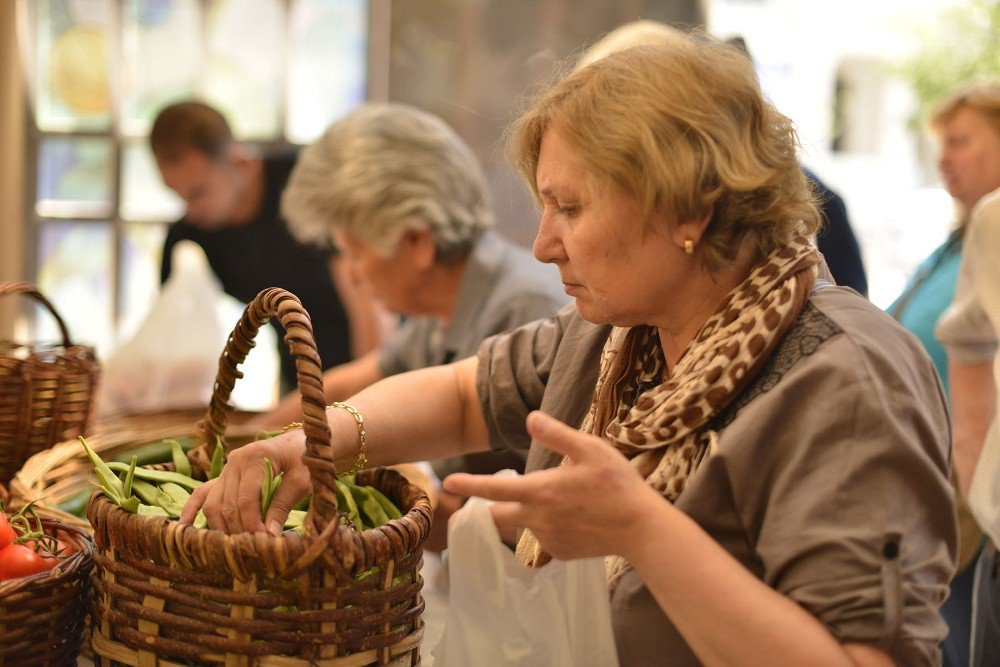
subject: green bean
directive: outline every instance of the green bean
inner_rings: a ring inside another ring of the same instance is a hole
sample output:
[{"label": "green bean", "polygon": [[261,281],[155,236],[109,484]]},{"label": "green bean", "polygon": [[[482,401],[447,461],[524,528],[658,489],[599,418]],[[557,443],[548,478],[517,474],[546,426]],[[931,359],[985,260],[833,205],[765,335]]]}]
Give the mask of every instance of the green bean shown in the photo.
[{"label": "green bean", "polygon": [[264,461],[264,476],[260,490],[261,509],[262,515],[265,516],[270,503],[272,480],[273,482],[273,471],[271,463],[269,459],[265,456]]},{"label": "green bean", "polygon": [[195,518],[192,523],[193,526],[200,529],[208,526],[207,518],[203,511],[199,510]]},{"label": "green bean", "polygon": [[92,495],[92,488],[86,488],[74,494],[70,497],[56,505],[56,509],[84,519],[86,508]]},{"label": "green bean", "polygon": [[384,510],[389,520],[398,519],[402,517],[402,513],[399,507],[390,499],[386,496],[377,488],[369,486],[371,494],[382,507]]},{"label": "green bean", "polygon": [[125,499],[118,503],[120,507],[132,513],[136,513],[141,503],[138,497],[132,496],[128,497],[130,498]]},{"label": "green bean", "polygon": [[208,475],[209,479],[215,479],[221,474],[225,460],[225,453],[220,439],[217,435],[215,446],[210,464],[209,474]]},{"label": "green bean", "polygon": [[[138,466],[142,467],[147,465],[165,463],[171,461],[172,455],[172,449],[167,440],[161,440],[140,445],[110,457],[109,461],[117,461],[123,463],[129,463],[132,455],[138,456]],[[193,436],[179,436],[174,438],[185,452],[191,449],[195,445]]]},{"label": "green bean", "polygon": [[141,499],[145,504],[152,505],[156,505],[156,497],[159,492],[159,488],[143,480],[139,479],[133,479],[132,486],[133,493]]},{"label": "green bean", "polygon": [[171,456],[174,466],[176,472],[190,477],[192,472],[190,463],[183,449],[178,441],[173,439],[166,440],[171,449]]},{"label": "green bean", "polygon": [[135,513],[141,516],[157,516],[170,518],[170,516],[167,511],[160,507],[155,505],[139,504]]},{"label": "green bean", "polygon": [[386,523],[389,519],[385,511],[378,501],[370,494],[370,487],[351,484],[346,484],[359,508],[362,519],[366,527],[373,528]]},{"label": "green bean", "polygon": [[[172,482],[184,487],[192,490],[202,485],[202,482],[176,472],[169,472],[137,467],[135,471],[135,476],[146,481],[157,482]],[[118,471],[127,470],[129,466],[116,462],[106,464],[109,469]]]},{"label": "green bean", "polygon": [[134,474],[137,464],[137,456],[133,455],[131,460],[129,469],[126,474],[123,486],[124,490],[123,495],[127,498],[132,496],[132,489],[134,478]]},{"label": "green bean", "polygon": [[359,531],[364,529],[361,519],[359,510],[347,485],[337,478],[335,488],[338,501],[338,507],[348,520]]},{"label": "green bean", "polygon": [[111,467],[102,460],[86,442],[82,436],[79,436],[79,440],[84,448],[95,469],[101,486],[105,493],[111,500],[120,505],[122,500],[126,497],[124,493],[124,488],[121,482],[114,473]]}]

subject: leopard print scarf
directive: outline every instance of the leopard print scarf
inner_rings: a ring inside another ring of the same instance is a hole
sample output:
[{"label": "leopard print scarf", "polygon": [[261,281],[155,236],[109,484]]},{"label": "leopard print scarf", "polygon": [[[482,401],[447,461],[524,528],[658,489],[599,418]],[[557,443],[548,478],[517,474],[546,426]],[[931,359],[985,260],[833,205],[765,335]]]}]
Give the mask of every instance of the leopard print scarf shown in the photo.
[{"label": "leopard print scarf", "polygon": [[[820,256],[808,239],[799,236],[786,246],[780,247],[756,266],[747,279],[731,291],[687,347],[667,382],[660,382],[665,364],[656,327],[614,328],[603,349],[594,400],[580,430],[604,436],[632,462],[646,481],[673,504],[693,473],[714,448],[718,436],[706,425],[751,382],[801,311],[816,280]],[[538,567],[551,560],[530,530],[525,530],[516,548],[519,562]],[[606,563],[610,590],[631,566],[620,556],[607,556]]]}]

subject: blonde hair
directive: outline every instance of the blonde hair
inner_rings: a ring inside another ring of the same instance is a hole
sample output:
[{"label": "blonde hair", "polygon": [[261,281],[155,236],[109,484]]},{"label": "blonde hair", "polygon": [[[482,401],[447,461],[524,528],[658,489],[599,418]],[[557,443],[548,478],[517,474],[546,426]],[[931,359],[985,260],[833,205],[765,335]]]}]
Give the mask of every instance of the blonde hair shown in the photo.
[{"label": "blonde hair", "polygon": [[334,231],[347,232],[369,244],[374,251],[386,257],[393,256],[404,233],[411,229],[429,229],[436,246],[438,261],[445,263],[465,258],[482,232],[493,225],[494,219],[479,161],[460,138],[441,118],[406,105],[368,102],[332,124],[321,137],[301,152],[282,197],[281,210],[298,240],[328,242]]},{"label": "blonde hair", "polygon": [[710,270],[719,269],[734,258],[742,240],[749,237],[759,255],[766,255],[798,234],[812,235],[819,226],[819,214],[796,155],[797,141],[792,123],[764,98],[750,61],[740,50],[709,39],[679,35],[676,39],[632,47],[608,55],[575,70],[545,93],[511,128],[509,146],[513,162],[540,201],[535,178],[542,138],[549,126],[557,125],[561,137],[571,144],[587,172],[598,181],[613,182],[640,201],[647,225],[653,211],[664,209],[684,222],[713,212],[700,246],[701,257]]},{"label": "blonde hair", "polygon": [[609,55],[635,46],[648,45],[664,45],[683,41],[687,39],[686,35],[681,31],[666,24],[650,20],[637,20],[619,26],[605,35],[597,42],[584,51],[574,69],[579,69]]},{"label": "blonde hair", "polygon": [[940,131],[943,125],[949,121],[960,109],[967,108],[979,112],[1000,137],[1000,83],[986,83],[980,82],[965,86],[954,92],[941,103],[937,107],[931,117],[930,124],[933,129]]}]

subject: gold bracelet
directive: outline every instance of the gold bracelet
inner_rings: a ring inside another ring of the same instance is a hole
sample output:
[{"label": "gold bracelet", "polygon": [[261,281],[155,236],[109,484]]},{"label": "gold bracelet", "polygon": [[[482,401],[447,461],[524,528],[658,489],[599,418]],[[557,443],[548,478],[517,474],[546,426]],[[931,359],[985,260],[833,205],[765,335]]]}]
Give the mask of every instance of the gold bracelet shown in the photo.
[{"label": "gold bracelet", "polygon": [[[359,411],[352,405],[342,402],[335,402],[326,406],[327,409],[332,408],[341,408],[347,410],[354,418],[357,424],[360,444],[358,457],[354,466],[348,474],[353,474],[367,467],[368,463],[366,454],[367,450],[366,434],[363,417]],[[302,422],[294,421],[281,428],[280,435],[289,431],[303,426]]]},{"label": "gold bracelet", "polygon": [[364,420],[360,412],[352,405],[340,401],[329,404],[327,408],[335,407],[344,409],[350,413],[354,418],[357,424],[360,443],[358,457],[356,462],[349,474],[353,474],[367,467],[368,463],[366,454],[367,450],[366,435]]}]

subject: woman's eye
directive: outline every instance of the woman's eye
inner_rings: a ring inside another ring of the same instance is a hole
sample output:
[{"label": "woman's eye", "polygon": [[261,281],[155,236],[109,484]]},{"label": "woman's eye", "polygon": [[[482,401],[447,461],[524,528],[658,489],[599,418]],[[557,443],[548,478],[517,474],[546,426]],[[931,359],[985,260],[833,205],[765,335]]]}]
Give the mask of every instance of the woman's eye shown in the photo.
[{"label": "woman's eye", "polygon": [[568,217],[573,217],[578,211],[578,206],[557,206],[557,214],[561,216]]}]

